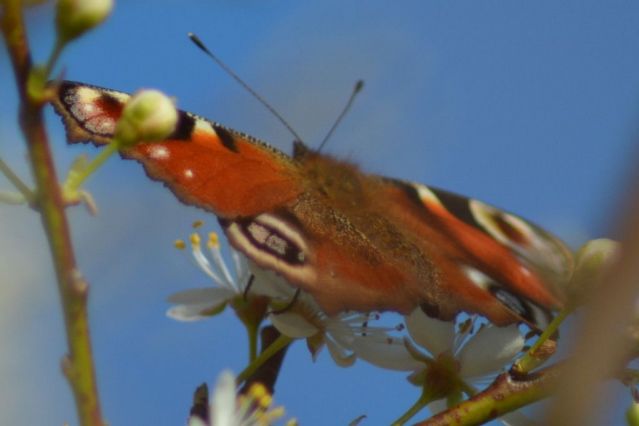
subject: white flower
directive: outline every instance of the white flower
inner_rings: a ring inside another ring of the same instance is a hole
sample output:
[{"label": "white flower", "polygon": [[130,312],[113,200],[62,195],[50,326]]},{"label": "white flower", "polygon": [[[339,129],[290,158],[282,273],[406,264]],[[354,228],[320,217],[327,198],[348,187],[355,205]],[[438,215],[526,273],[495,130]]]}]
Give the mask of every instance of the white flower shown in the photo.
[{"label": "white flower", "polygon": [[[412,358],[423,358],[423,365],[408,378],[414,383],[423,386],[424,392],[431,395],[431,401],[428,406],[433,415],[447,408],[447,402],[459,400],[463,393],[474,393],[474,385],[485,385],[506,366],[512,363],[514,359],[523,349],[525,341],[517,326],[497,327],[491,324],[483,324],[476,330],[476,317],[468,318],[457,326],[455,322],[446,322],[430,318],[420,308],[416,308],[406,319],[407,327],[412,340],[426,350],[429,354],[417,353],[417,348],[412,348]],[[524,424],[519,420],[522,416],[517,413],[511,413],[502,422],[506,424],[511,421],[520,424]]]},{"label": "white flower", "polygon": [[[188,426],[267,426],[273,424],[284,416],[284,408],[280,406],[272,407],[272,397],[263,385],[257,383],[251,386],[246,394],[237,395],[235,378],[232,372],[227,370],[222,372],[218,378],[211,400],[210,411],[205,419],[193,414],[189,419]],[[297,425],[296,420],[289,420],[286,425]]]},{"label": "white flower", "polygon": [[[206,244],[207,252],[202,251],[201,236],[195,232],[190,238],[192,256],[196,264],[206,275],[215,286],[185,290],[171,295],[167,300],[175,305],[168,310],[167,315],[174,319],[182,321],[195,321],[207,318],[222,311],[228,303],[256,295],[268,297],[272,308],[269,318],[272,323],[283,335],[296,339],[306,339],[313,357],[317,356],[322,347],[326,345],[334,361],[341,366],[351,366],[356,359],[355,352],[356,348],[360,349],[362,359],[375,358],[379,346],[383,346],[387,353],[391,349],[406,351],[401,337],[393,337],[390,333],[397,330],[397,326],[391,327],[371,326],[371,321],[377,319],[379,315],[350,312],[331,317],[324,313],[310,295],[302,291],[295,297],[296,289],[274,272],[262,269],[247,261],[243,255],[231,250],[234,267],[232,272],[223,260],[217,235],[211,232]],[[396,369],[412,370],[421,364],[413,359]],[[187,245],[181,240],[176,243],[176,247],[184,249]],[[385,359],[381,362],[394,362]]]},{"label": "white flower", "polygon": [[[398,331],[398,326],[371,326],[371,321],[379,319],[379,314],[372,313],[344,312],[334,317],[330,317],[324,313],[310,295],[302,293],[297,300],[286,312],[269,315],[272,324],[283,334],[292,338],[306,338],[314,359],[325,344],[333,360],[340,366],[344,367],[352,365],[356,359],[356,348],[360,349],[359,358],[367,360],[367,354],[376,352],[379,346],[392,346],[392,342],[399,343],[405,352],[401,338],[392,337],[391,332]],[[369,347],[370,351],[360,350],[364,347]]]},{"label": "white flower", "polygon": [[[174,319],[182,321],[194,321],[207,318],[220,312],[230,302],[237,298],[243,298],[257,294],[278,298],[292,297],[293,293],[292,288],[277,287],[277,283],[272,282],[262,278],[262,274],[258,272],[259,276],[252,279],[253,274],[248,265],[245,257],[234,250],[230,250],[233,263],[233,273],[228,267],[222,256],[217,233],[211,232],[206,243],[207,252],[202,251],[200,234],[194,233],[190,236],[190,241],[192,256],[196,264],[215,285],[210,287],[191,289],[179,292],[169,296],[168,301],[176,305],[168,310],[167,315]],[[184,249],[187,245],[179,239],[175,244],[177,248]]]},{"label": "white flower", "polygon": [[[168,301],[177,305],[168,310],[167,315],[174,319],[182,321],[193,321],[206,318],[222,310],[234,297],[243,295],[249,282],[250,276],[245,260],[239,256],[237,252],[232,251],[231,255],[234,263],[234,274],[232,274],[224,261],[220,250],[219,241],[215,233],[210,233],[207,243],[208,256],[202,251],[200,234],[193,233],[190,238],[192,256],[196,264],[213,283],[214,287],[191,289],[179,292],[169,296]],[[186,245],[182,240],[177,240],[175,246],[180,249],[184,249]]]},{"label": "white flower", "polygon": [[455,322],[446,322],[431,318],[418,308],[413,311],[406,319],[407,328],[413,340],[428,351],[434,361],[447,357],[454,360],[459,379],[469,382],[476,382],[488,379],[513,361],[515,357],[523,348],[525,341],[517,326],[497,327],[491,324],[485,325],[474,333],[475,318],[470,318],[463,323],[460,330],[456,330]]}]

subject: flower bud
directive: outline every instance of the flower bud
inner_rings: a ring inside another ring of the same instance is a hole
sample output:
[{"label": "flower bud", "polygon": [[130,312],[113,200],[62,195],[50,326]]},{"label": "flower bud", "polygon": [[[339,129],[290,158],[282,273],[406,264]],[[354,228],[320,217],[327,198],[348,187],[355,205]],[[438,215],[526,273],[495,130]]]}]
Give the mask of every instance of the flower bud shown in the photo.
[{"label": "flower bud", "polygon": [[570,298],[573,304],[580,304],[584,302],[584,298],[591,292],[593,286],[598,284],[608,267],[618,258],[621,247],[618,242],[608,239],[603,238],[589,241],[578,250],[575,256],[576,261],[575,266],[575,270],[570,285]]},{"label": "flower bud", "polygon": [[113,0],[59,0],[57,4],[56,17],[56,24],[59,40],[63,42],[67,42],[78,37],[87,31],[98,25],[105,20],[111,11],[113,4]]},{"label": "flower bud", "polygon": [[115,138],[124,145],[128,145],[143,141],[155,141],[163,139],[170,135],[174,130],[176,126],[178,117],[177,111],[172,101],[164,94],[156,90],[144,90],[135,94],[126,104],[118,121],[115,132]]},{"label": "flower bud", "polygon": [[630,426],[639,426],[639,404],[636,402],[632,402],[631,406],[630,406],[626,412],[626,416],[627,424]]}]

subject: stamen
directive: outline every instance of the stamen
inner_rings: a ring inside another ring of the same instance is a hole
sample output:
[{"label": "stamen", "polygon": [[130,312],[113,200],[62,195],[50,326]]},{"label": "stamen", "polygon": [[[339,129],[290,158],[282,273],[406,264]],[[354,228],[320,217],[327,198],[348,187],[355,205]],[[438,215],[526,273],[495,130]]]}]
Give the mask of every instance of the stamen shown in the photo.
[{"label": "stamen", "polygon": [[174,245],[175,248],[180,250],[184,250],[186,248],[186,244],[184,240],[178,239],[179,240],[175,240]]},{"label": "stamen", "polygon": [[207,245],[210,247],[214,247],[219,248],[220,244],[219,243],[219,238],[216,232],[210,232],[208,236],[208,240]]},{"label": "stamen", "polygon": [[198,267],[206,274],[210,277],[217,283],[225,287],[229,288],[229,284],[223,280],[213,269],[209,261],[204,254],[201,249],[201,239],[198,233],[194,233],[190,235],[190,240],[192,248],[192,254],[195,261]]},{"label": "stamen", "polygon": [[209,233],[209,237],[207,245],[215,266],[220,273],[221,271],[222,277],[224,280],[224,285],[232,289],[236,292],[242,292],[238,285],[233,279],[227,266],[222,257],[219,242],[218,235],[214,232]]},{"label": "stamen", "polygon": [[202,220],[197,220],[192,223],[192,228],[197,229],[201,227],[204,223]]},{"label": "stamen", "polygon": [[249,395],[255,399],[256,400],[258,400],[264,396],[268,394],[268,392],[265,386],[261,383],[257,382],[257,383],[252,384],[249,390]]},{"label": "stamen", "polygon": [[197,246],[199,250],[199,248],[201,243],[201,239],[198,233],[192,233],[190,236],[190,242],[194,250]]},{"label": "stamen", "polygon": [[275,407],[264,414],[264,416],[263,420],[265,420],[265,424],[272,424],[277,420],[281,418],[285,415],[285,408],[282,406],[277,406],[279,407]]},{"label": "stamen", "polygon": [[262,396],[257,400],[259,404],[262,408],[266,409],[271,405],[273,400],[271,395],[267,393],[268,394],[266,394]]}]

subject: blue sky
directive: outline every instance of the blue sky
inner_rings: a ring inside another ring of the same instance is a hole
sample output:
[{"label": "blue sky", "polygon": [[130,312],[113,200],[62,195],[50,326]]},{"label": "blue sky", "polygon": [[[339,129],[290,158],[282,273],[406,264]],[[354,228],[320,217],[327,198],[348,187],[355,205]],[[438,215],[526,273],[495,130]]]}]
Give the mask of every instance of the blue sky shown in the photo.
[{"label": "blue sky", "polygon": [[[356,79],[363,78],[367,86],[325,151],[356,161],[366,170],[434,185],[484,200],[519,214],[555,232],[573,246],[611,232],[635,156],[639,113],[639,3],[630,1],[504,1],[306,2],[301,1],[119,1],[108,23],[72,45],[60,60],[65,77],[125,91],[154,86],[177,98],[179,106],[251,134],[289,152],[292,136],[260,105],[189,43],[184,34],[193,30],[286,118],[310,145],[317,145],[342,107]],[[177,323],[165,317],[168,294],[208,283],[172,245],[174,239],[188,235],[192,221],[202,218],[213,228],[213,216],[181,205],[160,185],[149,181],[137,164],[112,159],[87,185],[100,206],[100,216],[90,218],[82,207],[69,209],[80,264],[91,285],[91,321],[104,413],[111,424],[183,424],[193,389],[200,382],[213,380],[224,367],[240,371],[247,355],[244,334],[231,314],[194,324]],[[37,216],[25,208],[0,205],[0,337],[3,347],[0,371],[1,424],[12,424],[19,415],[25,424],[58,424],[75,419],[69,390],[58,369],[65,347],[64,332],[49,261]],[[299,342],[289,353],[275,398],[306,425],[324,424],[326,413],[339,425],[366,413],[370,424],[385,424],[398,416],[419,394],[400,374],[379,370],[361,362],[346,370],[335,366],[324,352],[314,364]],[[27,177],[24,146],[15,123],[15,92],[4,50],[0,58],[0,155]],[[45,5],[29,12],[30,35],[36,57],[42,61],[53,42],[50,7]],[[51,112],[47,116],[61,174],[80,152],[96,153],[89,147],[66,147],[60,122]],[[0,189],[9,184],[0,178]]]}]

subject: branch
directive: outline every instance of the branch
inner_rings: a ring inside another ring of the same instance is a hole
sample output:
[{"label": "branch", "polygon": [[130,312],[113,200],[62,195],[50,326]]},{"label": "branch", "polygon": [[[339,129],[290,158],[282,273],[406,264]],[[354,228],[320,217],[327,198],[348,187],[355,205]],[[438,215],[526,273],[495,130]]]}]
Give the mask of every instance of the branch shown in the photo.
[{"label": "branch", "polygon": [[29,159],[37,190],[34,206],[39,210],[52,255],[64,315],[69,353],[63,360],[62,365],[73,392],[80,424],[85,425],[103,425],[97,390],[95,371],[93,363],[87,314],[87,304],[88,286],[81,276],[77,268],[63,202],[43,120],[43,98],[34,97],[29,86],[29,79],[33,72],[32,61],[26,35],[20,0],[0,0],[1,10],[0,24],[6,46],[11,59],[20,98],[19,111],[19,122],[27,144]]},{"label": "branch", "polygon": [[417,426],[449,426],[475,425],[482,424],[519,408],[548,397],[557,386],[564,374],[564,364],[557,364],[534,373],[523,377],[516,377],[508,372],[498,376],[488,388],[469,399],[443,412],[415,425]]}]

